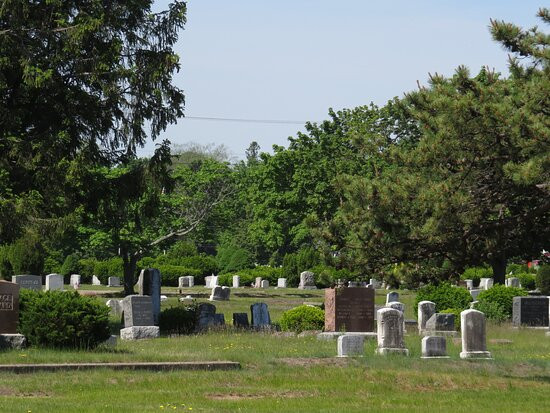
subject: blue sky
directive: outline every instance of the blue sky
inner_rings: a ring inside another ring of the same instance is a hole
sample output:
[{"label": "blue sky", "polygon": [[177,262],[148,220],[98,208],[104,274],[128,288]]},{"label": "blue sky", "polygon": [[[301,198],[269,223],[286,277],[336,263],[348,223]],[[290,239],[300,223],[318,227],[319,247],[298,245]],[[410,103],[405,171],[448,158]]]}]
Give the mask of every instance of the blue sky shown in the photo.
[{"label": "blue sky", "polygon": [[[293,0],[266,1],[256,0],[189,0],[187,22],[176,47],[182,66],[174,81],[186,94],[185,116],[310,121],[320,121],[327,118],[328,107],[339,109],[374,103],[382,105],[389,99],[416,88],[416,82],[425,83],[429,73],[451,74],[462,63],[475,72],[484,64],[506,74],[507,53],[491,39],[488,29],[490,17],[529,27],[540,23],[535,15],[542,3],[529,0],[444,1]],[[287,146],[287,138],[303,128],[300,124],[262,124],[181,119],[161,136],[175,143],[225,144],[236,158],[242,158],[250,142],[256,140],[264,151],[270,151],[273,144]],[[141,155],[150,155],[155,145],[149,141]],[[165,8],[168,1],[157,1],[154,8]]]}]

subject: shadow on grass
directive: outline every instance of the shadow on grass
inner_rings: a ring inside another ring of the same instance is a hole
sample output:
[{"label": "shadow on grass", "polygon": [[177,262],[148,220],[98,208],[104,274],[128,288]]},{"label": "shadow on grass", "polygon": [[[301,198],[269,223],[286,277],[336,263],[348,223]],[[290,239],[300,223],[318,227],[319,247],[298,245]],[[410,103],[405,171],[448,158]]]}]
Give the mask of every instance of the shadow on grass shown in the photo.
[{"label": "shadow on grass", "polygon": [[549,383],[550,383],[550,376],[533,376],[527,377],[521,376],[505,375],[502,377],[512,379],[520,379],[526,381]]},{"label": "shadow on grass", "polygon": [[255,293],[257,294],[245,293],[235,293],[234,295],[239,297],[254,298],[266,298],[277,297],[281,297],[281,295],[273,294],[268,294],[270,295],[265,294],[261,294]]},{"label": "shadow on grass", "polygon": [[288,296],[294,296],[304,298],[312,298],[314,297],[320,299],[324,298],[318,295],[305,293],[289,293]]},{"label": "shadow on grass", "polygon": [[91,351],[92,353],[99,354],[106,354],[104,353],[113,354],[134,354],[134,352],[127,349],[113,348],[107,347],[101,345]]}]

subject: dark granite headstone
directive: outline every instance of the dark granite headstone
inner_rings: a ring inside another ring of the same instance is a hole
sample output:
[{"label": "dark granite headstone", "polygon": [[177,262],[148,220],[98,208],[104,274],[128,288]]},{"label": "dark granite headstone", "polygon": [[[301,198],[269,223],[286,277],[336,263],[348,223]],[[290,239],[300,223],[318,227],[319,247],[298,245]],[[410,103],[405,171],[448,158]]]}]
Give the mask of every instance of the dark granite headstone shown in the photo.
[{"label": "dark granite headstone", "polygon": [[243,328],[248,328],[249,326],[248,314],[246,313],[233,313],[233,323],[234,327]]},{"label": "dark granite headstone", "polygon": [[201,303],[197,310],[197,315],[198,319],[197,326],[198,331],[209,328],[208,327],[216,324],[215,318],[216,312],[216,308],[214,305],[207,303]]},{"label": "dark granite headstone", "polygon": [[267,304],[263,303],[256,303],[251,306],[251,322],[253,327],[259,327],[270,326],[271,322]]},{"label": "dark granite headstone", "polygon": [[513,298],[513,324],[517,326],[524,325],[542,327],[549,325],[549,298],[545,296],[522,296]]},{"label": "dark granite headstone", "polygon": [[0,334],[16,334],[19,315],[19,291],[20,287],[18,284],[0,280]]},{"label": "dark granite headstone", "polygon": [[158,325],[160,313],[160,304],[161,282],[161,275],[159,269],[150,268],[148,269],[143,269],[140,274],[138,281],[139,295],[150,296],[152,300],[154,325]]},{"label": "dark granite headstone", "polygon": [[374,289],[358,287],[360,288],[337,288],[325,290],[325,331],[330,332],[336,332],[344,330],[347,332],[372,332],[374,329]]}]

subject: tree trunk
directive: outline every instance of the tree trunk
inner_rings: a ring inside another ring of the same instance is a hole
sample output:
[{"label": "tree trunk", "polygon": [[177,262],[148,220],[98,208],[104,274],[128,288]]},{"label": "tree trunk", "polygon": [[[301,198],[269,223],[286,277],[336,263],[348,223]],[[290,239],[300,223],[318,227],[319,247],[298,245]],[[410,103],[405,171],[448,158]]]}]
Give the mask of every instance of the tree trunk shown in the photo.
[{"label": "tree trunk", "polygon": [[492,265],[494,284],[505,284],[505,278],[507,262],[507,257],[503,254],[499,254],[494,257],[491,261],[491,267]]},{"label": "tree trunk", "polygon": [[121,248],[121,253],[123,260],[124,284],[124,295],[126,296],[134,294],[135,274],[137,263],[139,257],[137,255],[129,253],[125,248]]}]

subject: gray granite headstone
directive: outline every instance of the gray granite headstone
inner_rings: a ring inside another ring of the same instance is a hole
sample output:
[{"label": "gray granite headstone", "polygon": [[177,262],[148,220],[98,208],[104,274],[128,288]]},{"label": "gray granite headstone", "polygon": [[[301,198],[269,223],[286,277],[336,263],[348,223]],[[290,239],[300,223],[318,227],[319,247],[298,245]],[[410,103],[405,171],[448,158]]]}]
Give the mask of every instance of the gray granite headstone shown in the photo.
[{"label": "gray granite headstone", "polygon": [[277,283],[277,288],[287,288],[287,279],[285,278],[278,278]]},{"label": "gray granite headstone", "polygon": [[383,355],[393,353],[407,355],[409,354],[408,349],[405,348],[404,339],[404,332],[403,328],[404,324],[404,320],[403,313],[397,309],[389,308],[383,308],[377,311],[377,328],[378,346],[376,352]]},{"label": "gray granite headstone", "polygon": [[145,326],[154,326],[153,311],[153,305],[151,296],[133,295],[125,297],[122,301],[122,305],[124,314],[124,327]]},{"label": "gray granite headstone", "polygon": [[50,274],[46,276],[45,285],[45,290],[48,291],[57,291],[55,290],[62,291],[63,289],[63,276],[59,274]]},{"label": "gray granite headstone", "polygon": [[420,334],[424,331],[426,327],[426,323],[433,314],[435,314],[435,303],[430,301],[422,301],[418,303],[418,330]]},{"label": "gray granite headstone", "polygon": [[426,323],[425,329],[429,334],[440,333],[446,333],[455,334],[455,314],[434,313]]},{"label": "gray granite headstone", "polygon": [[487,351],[486,342],[486,322],[484,313],[473,309],[462,311],[461,314],[462,351],[459,357],[463,359],[472,358],[488,359],[492,358],[491,353]]},{"label": "gray granite headstone", "polygon": [[494,278],[481,278],[480,281],[480,286],[479,284],[480,289],[487,290],[493,287],[494,280],[492,279]]},{"label": "gray granite headstone", "polygon": [[300,274],[300,282],[298,288],[301,289],[317,289],[316,285],[315,284],[315,276],[313,272],[309,271],[305,271]]},{"label": "gray granite headstone", "polygon": [[466,284],[466,288],[469,290],[473,289],[473,280],[467,279],[465,280],[464,280]]},{"label": "gray granite headstone", "polygon": [[246,313],[233,313],[233,326],[239,328],[248,328],[249,326],[248,314]]},{"label": "gray granite headstone", "polygon": [[271,322],[267,304],[263,303],[256,303],[251,306],[251,323],[253,327],[263,327],[270,326]]},{"label": "gray granite headstone", "polygon": [[211,295],[209,299],[211,301],[225,301],[229,300],[231,290],[229,287],[223,286],[217,286],[212,289],[212,291]]},{"label": "gray granite headstone", "polygon": [[421,344],[422,354],[422,358],[448,358],[446,350],[446,338],[442,336],[427,336],[422,339]]},{"label": "gray granite headstone", "polygon": [[120,282],[120,278],[119,277],[111,276],[113,277],[108,277],[108,287],[119,287],[121,286]]},{"label": "gray granite headstone", "polygon": [[107,306],[110,307],[110,314],[114,316],[120,316],[122,313],[122,303],[120,300],[114,299],[108,299],[106,303]]},{"label": "gray granite headstone", "polygon": [[255,280],[254,284],[254,288],[261,288],[261,286],[262,278],[260,277],[256,277]]},{"label": "gray granite headstone", "polygon": [[399,293],[395,292],[391,291],[393,292],[389,292],[386,296],[386,304],[393,302],[399,302]]},{"label": "gray granite headstone", "polygon": [[21,289],[30,289],[38,291],[42,291],[42,277],[34,275],[16,275],[12,277],[12,283],[15,283],[19,285]]},{"label": "gray granite headstone", "polygon": [[535,327],[543,327],[549,325],[549,298],[546,296],[519,296],[513,298],[513,312],[512,321],[515,326],[519,326],[523,325]]},{"label": "gray granite headstone", "polygon": [[262,280],[261,283],[261,288],[264,289],[269,288],[269,281],[267,280]]},{"label": "gray granite headstone", "polygon": [[355,334],[349,333],[351,334],[347,334],[339,336],[337,344],[338,357],[350,357],[357,356],[362,357],[364,352],[364,341],[365,337],[363,335]]}]

